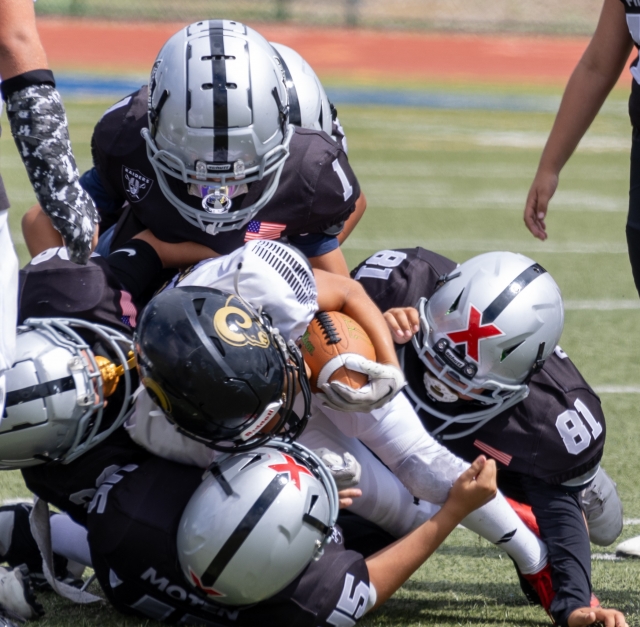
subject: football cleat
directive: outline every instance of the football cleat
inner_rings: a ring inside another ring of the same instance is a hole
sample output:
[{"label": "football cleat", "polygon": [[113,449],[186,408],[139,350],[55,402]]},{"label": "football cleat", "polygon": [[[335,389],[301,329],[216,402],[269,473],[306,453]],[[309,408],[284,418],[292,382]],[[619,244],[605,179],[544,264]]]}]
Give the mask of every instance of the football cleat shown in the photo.
[{"label": "football cleat", "polygon": [[519,573],[521,580],[529,584],[531,590],[527,590],[524,585],[521,586],[529,601],[535,604],[540,604],[546,612],[550,615],[550,607],[556,593],[552,586],[550,565],[547,563],[544,568],[536,573],[526,575]]},{"label": "football cleat", "polygon": [[42,606],[38,603],[29,583],[28,570],[25,565],[11,569],[0,567],[0,616],[3,612],[5,617],[9,619],[25,620],[38,618],[44,614]]},{"label": "football cleat", "polygon": [[616,556],[623,557],[640,558],[640,536],[636,536],[625,541],[617,545],[616,550]]},{"label": "football cleat", "polygon": [[[0,506],[0,561],[6,562],[13,568],[24,564],[28,570],[28,576],[31,586],[38,590],[49,590],[50,587],[42,571],[42,557],[31,531],[29,518],[33,505],[27,501],[15,504]],[[79,588],[84,584],[81,576],[85,567],[54,553],[54,567],[57,580]]]}]

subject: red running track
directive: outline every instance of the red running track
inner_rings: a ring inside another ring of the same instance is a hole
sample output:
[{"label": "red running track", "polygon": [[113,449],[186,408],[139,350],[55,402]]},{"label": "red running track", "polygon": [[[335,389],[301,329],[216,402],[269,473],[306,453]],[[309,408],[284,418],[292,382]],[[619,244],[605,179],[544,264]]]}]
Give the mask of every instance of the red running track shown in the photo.
[{"label": "red running track", "polygon": [[[566,81],[588,42],[588,38],[564,38],[517,36],[448,34],[318,28],[257,24],[256,28],[270,40],[286,44],[300,52],[320,75],[325,77],[379,81],[440,81],[562,85]],[[53,69],[98,72],[142,73],[149,71],[156,55],[163,43],[184,24],[176,23],[130,23],[41,18],[39,22],[39,31]],[[630,75],[625,72],[620,80],[623,85],[630,84]]]}]

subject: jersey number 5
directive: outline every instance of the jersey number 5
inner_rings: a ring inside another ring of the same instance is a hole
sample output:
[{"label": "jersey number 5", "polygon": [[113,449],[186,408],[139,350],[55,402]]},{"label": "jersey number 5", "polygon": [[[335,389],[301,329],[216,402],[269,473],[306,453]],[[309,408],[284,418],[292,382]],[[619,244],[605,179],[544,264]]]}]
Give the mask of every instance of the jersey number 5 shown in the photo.
[{"label": "jersey number 5", "polygon": [[[565,411],[558,416],[556,420],[556,427],[567,449],[570,454],[577,455],[587,448],[591,442],[592,436],[594,440],[600,436],[603,430],[602,425],[598,422],[585,404],[578,398],[574,403],[575,410],[570,409]],[[591,430],[591,434],[585,423],[585,421]]]}]

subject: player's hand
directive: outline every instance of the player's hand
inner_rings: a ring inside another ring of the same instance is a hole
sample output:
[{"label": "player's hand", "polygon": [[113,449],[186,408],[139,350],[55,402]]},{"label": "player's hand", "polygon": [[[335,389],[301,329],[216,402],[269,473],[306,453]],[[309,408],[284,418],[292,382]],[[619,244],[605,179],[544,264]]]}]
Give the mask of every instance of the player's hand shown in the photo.
[{"label": "player's hand", "polygon": [[405,376],[400,369],[393,365],[378,363],[357,355],[349,355],[344,359],[345,368],[366,374],[370,381],[360,389],[355,389],[337,381],[327,383],[322,386],[324,394],[323,400],[327,406],[342,411],[352,411],[365,413],[383,406],[397,394],[406,384]]},{"label": "player's hand", "polygon": [[343,489],[338,492],[339,500],[339,509],[349,508],[353,503],[353,499],[362,496],[362,490],[355,488],[348,489]]},{"label": "player's hand", "polygon": [[606,627],[628,627],[624,614],[618,610],[612,609],[606,609],[599,607],[596,608],[586,607],[575,609],[570,615],[567,622],[568,627],[585,627],[594,623],[601,623]]},{"label": "player's hand", "polygon": [[403,307],[399,308],[392,308],[388,310],[383,314],[395,343],[399,344],[403,344],[409,341],[420,328],[420,322],[418,310],[413,307]]},{"label": "player's hand", "polygon": [[495,497],[497,492],[496,473],[496,465],[494,460],[489,460],[481,454],[468,469],[459,476],[451,489],[443,508],[447,510],[459,520],[465,518],[468,514],[482,506]]},{"label": "player's hand", "polygon": [[357,486],[360,481],[362,469],[361,465],[353,455],[348,452],[341,455],[326,448],[315,449],[314,452],[322,461],[332,475],[338,490],[343,490]]},{"label": "player's hand", "polygon": [[527,197],[523,218],[527,227],[534,236],[539,239],[544,241],[547,237],[545,220],[549,202],[557,189],[558,181],[558,174],[550,172],[538,171],[532,184]]}]

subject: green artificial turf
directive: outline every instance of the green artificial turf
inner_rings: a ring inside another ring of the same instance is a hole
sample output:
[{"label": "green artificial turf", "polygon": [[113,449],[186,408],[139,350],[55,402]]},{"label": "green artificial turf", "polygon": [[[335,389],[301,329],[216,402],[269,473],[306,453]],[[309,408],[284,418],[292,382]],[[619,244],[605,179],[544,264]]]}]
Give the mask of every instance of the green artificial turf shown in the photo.
[{"label": "green artificial turf", "polygon": [[[500,249],[525,253],[546,267],[558,281],[567,302],[566,327],[561,344],[596,389],[600,390],[609,428],[603,465],[618,483],[627,519],[622,539],[640,534],[639,444],[640,440],[640,303],[631,278],[624,233],[626,214],[630,133],[623,95],[616,93],[565,170],[547,221],[550,238],[545,244],[533,239],[522,223],[523,203],[554,116],[541,113],[339,106],[340,118],[347,132],[350,160],[369,202],[366,215],[343,249],[351,266],[379,249],[421,245],[461,261],[484,251]],[[460,528],[384,607],[363,619],[363,625],[416,627],[420,625],[475,626],[548,625],[549,620],[541,609],[528,606],[518,587],[515,571],[505,553]],[[640,561],[613,561],[613,548],[594,547],[593,576],[594,590],[602,602],[626,610],[629,624],[640,624]],[[5,132],[0,140],[0,168],[13,203],[11,219],[16,245],[23,264],[28,258],[19,229],[20,216],[35,200],[5,124]],[[69,625],[136,626],[152,623],[124,618],[107,606],[77,607],[48,593],[40,596],[49,612],[39,625],[57,627]],[[73,145],[81,170],[91,166],[89,143],[93,125],[111,101],[67,101]],[[17,473],[0,473],[0,499],[29,496]]]}]

